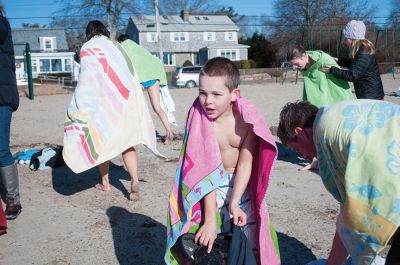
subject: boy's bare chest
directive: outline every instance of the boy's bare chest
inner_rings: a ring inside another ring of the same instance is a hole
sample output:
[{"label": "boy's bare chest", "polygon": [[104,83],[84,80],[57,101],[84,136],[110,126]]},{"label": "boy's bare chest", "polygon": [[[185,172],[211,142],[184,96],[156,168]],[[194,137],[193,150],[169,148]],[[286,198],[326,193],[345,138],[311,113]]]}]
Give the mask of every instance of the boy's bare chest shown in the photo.
[{"label": "boy's bare chest", "polygon": [[245,124],[241,124],[229,123],[231,124],[226,124],[223,126],[215,126],[215,130],[217,139],[220,149],[221,152],[226,151],[232,148],[234,149],[238,149],[241,147],[243,140],[245,137],[247,131],[247,127]]}]

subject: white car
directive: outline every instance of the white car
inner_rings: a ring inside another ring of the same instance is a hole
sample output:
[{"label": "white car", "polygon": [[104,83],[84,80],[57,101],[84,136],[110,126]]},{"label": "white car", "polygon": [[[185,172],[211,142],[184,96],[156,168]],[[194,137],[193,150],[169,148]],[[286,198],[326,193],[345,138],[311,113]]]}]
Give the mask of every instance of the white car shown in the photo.
[{"label": "white car", "polygon": [[173,72],[172,81],[173,85],[179,87],[183,87],[192,88],[198,86],[199,80],[199,74],[201,67],[202,66],[188,66],[184,67],[178,67],[174,73]]}]

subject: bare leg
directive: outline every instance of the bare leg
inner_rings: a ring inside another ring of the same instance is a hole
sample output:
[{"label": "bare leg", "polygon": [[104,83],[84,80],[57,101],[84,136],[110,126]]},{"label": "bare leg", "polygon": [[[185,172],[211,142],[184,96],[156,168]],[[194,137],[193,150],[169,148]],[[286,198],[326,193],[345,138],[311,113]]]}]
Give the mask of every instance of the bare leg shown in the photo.
[{"label": "bare leg", "polygon": [[131,192],[129,196],[129,199],[134,201],[139,200],[139,182],[137,174],[138,163],[137,160],[137,154],[136,150],[132,147],[123,152],[122,156],[124,161],[124,163],[130,175],[131,179]]},{"label": "bare leg", "polygon": [[99,183],[95,185],[95,188],[102,191],[108,191],[110,190],[109,177],[109,161],[107,161],[99,165],[99,169],[101,177],[101,182],[103,183]]},{"label": "bare leg", "polygon": [[166,132],[166,138],[164,142],[164,144],[171,144],[172,141],[174,137],[174,135],[170,127],[167,116],[163,110],[162,109],[160,103],[160,92],[159,81],[157,81],[157,83],[147,89],[149,95],[150,101],[155,112],[159,117],[165,128]]}]

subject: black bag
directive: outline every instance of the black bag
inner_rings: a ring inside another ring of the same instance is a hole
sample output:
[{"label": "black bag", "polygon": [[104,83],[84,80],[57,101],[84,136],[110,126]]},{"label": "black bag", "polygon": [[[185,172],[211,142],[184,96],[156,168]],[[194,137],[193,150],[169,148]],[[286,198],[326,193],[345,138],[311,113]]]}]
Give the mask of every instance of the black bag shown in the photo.
[{"label": "black bag", "polygon": [[56,168],[65,165],[65,163],[63,159],[62,152],[63,147],[61,146],[49,146],[32,155],[29,166],[31,170],[34,170],[50,168]]},{"label": "black bag", "polygon": [[216,239],[214,242],[212,250],[210,253],[207,253],[207,246],[202,246],[198,244],[194,243],[195,234],[188,233],[180,236],[175,244],[171,249],[171,252],[181,265],[221,265],[226,264],[230,244],[232,238],[231,234],[218,234]]}]

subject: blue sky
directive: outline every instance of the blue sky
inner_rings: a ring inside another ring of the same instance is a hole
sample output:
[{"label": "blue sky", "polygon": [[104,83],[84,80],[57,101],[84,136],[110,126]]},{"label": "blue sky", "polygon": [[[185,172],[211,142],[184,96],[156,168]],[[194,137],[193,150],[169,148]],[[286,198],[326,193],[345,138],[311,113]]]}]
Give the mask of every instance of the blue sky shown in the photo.
[{"label": "blue sky", "polygon": [[[53,0],[2,0],[6,10],[7,17],[11,18],[10,20],[12,27],[21,27],[21,23],[38,23],[42,25],[47,23],[51,20],[47,18],[41,19],[18,19],[16,18],[29,17],[47,17],[51,15],[51,13],[58,9],[60,6],[56,4],[55,5]],[[260,15],[274,16],[273,4],[273,0],[221,0],[219,1],[214,1],[222,5],[232,6],[237,13],[245,15],[262,16]],[[376,17],[387,17],[390,12],[390,4],[391,0],[369,0],[378,7]],[[378,22],[384,22],[382,18]],[[153,1],[149,0],[147,1],[151,2]]]}]

